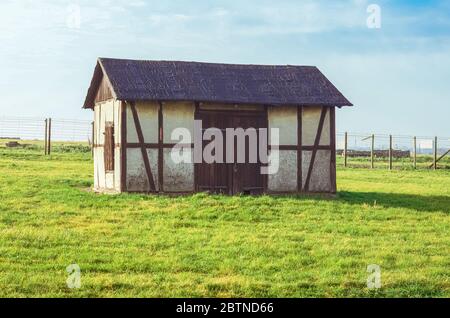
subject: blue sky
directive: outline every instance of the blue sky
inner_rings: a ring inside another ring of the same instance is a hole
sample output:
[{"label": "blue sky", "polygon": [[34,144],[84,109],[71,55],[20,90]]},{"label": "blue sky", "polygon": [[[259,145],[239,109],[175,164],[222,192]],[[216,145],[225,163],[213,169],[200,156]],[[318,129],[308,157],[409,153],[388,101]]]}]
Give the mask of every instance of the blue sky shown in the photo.
[{"label": "blue sky", "polygon": [[[0,91],[2,98],[0,105],[0,115],[29,116],[83,119],[92,119],[92,113],[81,109],[97,57],[109,57],[242,63],[316,65],[356,106],[339,110],[337,117],[339,131],[450,136],[450,1],[343,0],[339,1],[320,0],[270,1],[266,0],[212,1],[75,0],[71,1],[51,0],[2,0],[0,4]],[[368,29],[366,22],[368,17],[367,6],[373,3],[380,5],[382,21],[381,29]],[[78,7],[80,11],[79,29],[74,17]]]}]

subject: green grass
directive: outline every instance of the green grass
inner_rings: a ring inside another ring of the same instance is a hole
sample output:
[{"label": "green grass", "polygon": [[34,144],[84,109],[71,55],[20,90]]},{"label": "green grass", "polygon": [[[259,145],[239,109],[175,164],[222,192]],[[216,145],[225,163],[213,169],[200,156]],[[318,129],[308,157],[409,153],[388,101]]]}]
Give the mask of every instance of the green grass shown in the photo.
[{"label": "green grass", "polygon": [[[43,157],[39,151],[0,149],[0,297],[337,297],[450,297],[450,170],[431,171],[347,169],[338,171],[339,198],[333,200],[316,197],[229,197],[200,194],[176,198],[125,194],[116,196],[98,195],[89,191],[93,178],[93,168],[89,152],[56,152],[50,157]],[[382,288],[375,291],[366,288],[368,264],[379,264],[382,270]],[[68,289],[66,266],[74,263],[80,265],[82,288]]]}]

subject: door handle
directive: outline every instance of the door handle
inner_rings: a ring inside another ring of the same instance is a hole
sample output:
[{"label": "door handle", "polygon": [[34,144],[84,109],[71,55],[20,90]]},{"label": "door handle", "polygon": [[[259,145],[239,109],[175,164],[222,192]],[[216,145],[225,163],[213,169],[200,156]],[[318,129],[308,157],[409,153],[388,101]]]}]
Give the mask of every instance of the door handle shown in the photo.
[{"label": "door handle", "polygon": [[234,173],[237,173],[238,171],[238,167],[236,163],[234,165]]}]

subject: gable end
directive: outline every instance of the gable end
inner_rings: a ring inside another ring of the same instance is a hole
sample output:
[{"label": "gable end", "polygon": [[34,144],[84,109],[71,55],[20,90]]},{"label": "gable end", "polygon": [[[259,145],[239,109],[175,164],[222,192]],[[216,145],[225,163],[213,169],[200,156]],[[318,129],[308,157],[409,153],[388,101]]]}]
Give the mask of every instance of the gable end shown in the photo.
[{"label": "gable end", "polygon": [[88,109],[93,109],[96,103],[103,102],[112,99],[116,96],[108,78],[105,73],[103,68],[100,62],[97,62],[91,82],[84,104],[83,108]]}]

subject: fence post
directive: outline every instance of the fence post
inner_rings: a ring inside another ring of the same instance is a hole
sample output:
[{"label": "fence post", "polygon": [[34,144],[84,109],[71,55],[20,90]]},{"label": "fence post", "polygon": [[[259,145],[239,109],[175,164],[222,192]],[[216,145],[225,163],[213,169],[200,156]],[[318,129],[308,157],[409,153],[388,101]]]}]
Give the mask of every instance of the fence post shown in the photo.
[{"label": "fence post", "polygon": [[371,168],[374,169],[374,156],[375,140],[375,136],[376,135],[372,134],[371,147]]},{"label": "fence post", "polygon": [[48,120],[48,138],[47,145],[48,149],[47,150],[47,154],[50,155],[51,153],[51,135],[52,127],[51,129],[52,124],[52,120],[50,117]]},{"label": "fence post", "polygon": [[348,134],[349,133],[345,132],[344,141],[344,167],[347,167],[347,158],[348,142]]},{"label": "fence post", "polygon": [[47,150],[48,150],[47,146],[48,132],[48,119],[45,119],[45,125],[44,142],[44,155],[47,155]]},{"label": "fence post", "polygon": [[415,135],[413,139],[414,156],[413,163],[414,161],[414,169],[417,169],[417,138]]},{"label": "fence post", "polygon": [[438,138],[436,135],[434,142],[434,165],[433,163],[434,170],[437,170],[437,164],[438,148]]},{"label": "fence post", "polygon": [[389,138],[390,139],[389,142],[389,170],[392,170],[393,168],[393,138],[391,134]]}]

